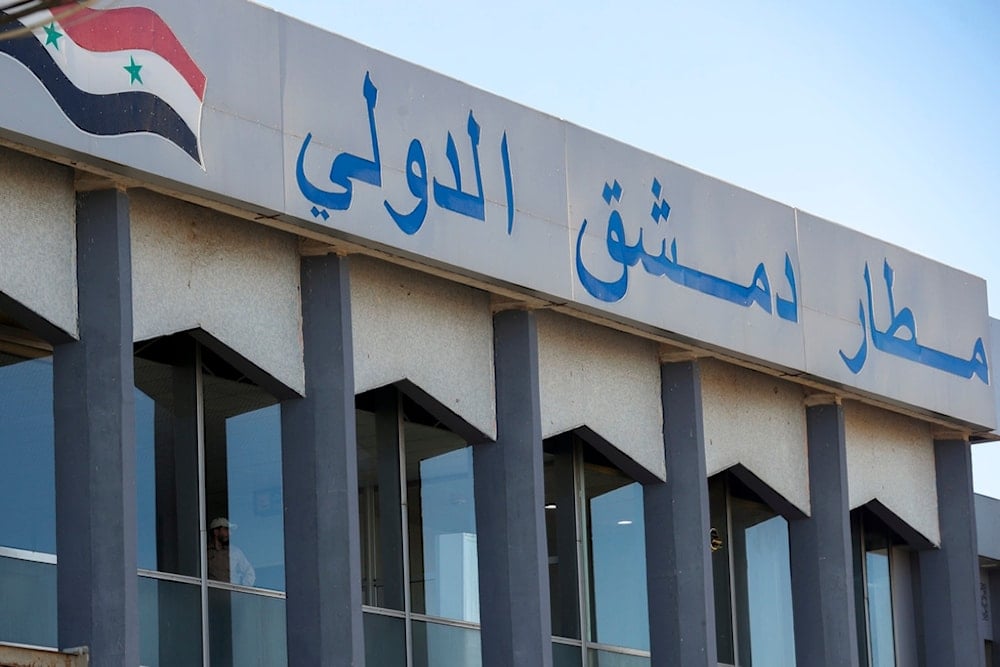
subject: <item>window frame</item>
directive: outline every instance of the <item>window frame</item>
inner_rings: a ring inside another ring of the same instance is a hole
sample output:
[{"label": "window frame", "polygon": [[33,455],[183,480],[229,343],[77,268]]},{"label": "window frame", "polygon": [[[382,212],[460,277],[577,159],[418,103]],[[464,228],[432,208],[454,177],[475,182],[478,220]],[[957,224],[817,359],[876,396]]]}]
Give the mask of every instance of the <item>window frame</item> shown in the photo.
[{"label": "window frame", "polygon": [[[594,591],[594,572],[592,567],[590,521],[586,484],[586,471],[585,448],[590,448],[602,458],[607,459],[602,450],[574,431],[545,438],[542,446],[571,447],[573,496],[575,502],[573,510],[576,549],[575,554],[575,565],[577,584],[577,596],[576,600],[578,639],[552,634],[550,642],[564,646],[571,646],[579,650],[581,665],[590,665],[592,652],[612,653],[650,660],[651,651],[602,643],[593,639],[597,600]],[[642,484],[608,460],[608,465],[633,483]],[[550,565],[560,556],[549,553],[547,557]],[[645,532],[645,519],[643,515],[642,527]],[[646,615],[648,626],[648,600]],[[545,512],[551,511],[546,504]],[[548,497],[547,488],[544,496]]]},{"label": "window frame", "polygon": [[[454,430],[434,419],[429,411],[394,384],[359,394],[355,400],[355,412],[363,411],[373,414],[376,420],[392,421],[397,459],[396,474],[397,490],[401,502],[398,510],[394,509],[392,519],[399,518],[401,537],[401,567],[402,609],[366,603],[362,604],[362,614],[397,619],[403,622],[404,635],[405,667],[417,664],[414,652],[414,624],[431,625],[473,631],[481,634],[481,623],[433,615],[414,611],[412,596],[410,525],[407,470],[406,422],[421,424],[429,419],[435,422],[435,426],[460,437]],[[386,516],[384,509],[380,507],[377,488],[371,485],[359,488],[359,528],[360,556],[362,560],[362,599],[371,600],[376,597],[380,575],[386,568],[385,562],[378,568],[378,538],[380,523]],[[408,408],[426,418],[419,422],[406,416]],[[465,442],[465,448],[471,448],[475,445]]]},{"label": "window frame", "polygon": [[[721,614],[726,613],[728,618],[729,642],[732,648],[732,663],[719,650],[717,659],[720,667],[743,667],[752,661],[751,624],[751,603],[749,587],[746,575],[737,567],[746,564],[737,562],[735,529],[734,520],[734,501],[757,505],[768,510],[773,515],[760,524],[779,517],[785,521],[785,531],[788,536],[789,520],[787,516],[767,502],[731,468],[708,478],[710,515],[710,534],[706,536],[712,562],[713,594],[717,603],[721,599],[715,586],[720,576],[715,567],[717,551],[725,550],[725,561],[727,565],[725,580],[728,591],[728,604],[723,609],[716,603],[716,647],[720,641],[719,632]],[[718,529],[712,516],[718,499],[713,500],[714,494],[720,492],[726,523],[723,531]],[[794,607],[790,608],[792,626],[785,631],[792,641],[792,655],[795,660]],[[715,530],[723,541],[719,548],[713,550],[712,543],[713,536]],[[789,594],[790,589],[791,553],[786,552],[789,568]],[[740,588],[746,588],[746,599],[740,599]],[[742,559],[746,559],[745,544]]]},{"label": "window frame", "polygon": [[[136,571],[139,579],[188,585],[198,588],[201,632],[201,666],[208,667],[211,663],[212,639],[210,618],[211,614],[210,590],[223,591],[230,595],[235,594],[251,595],[264,599],[286,600],[286,592],[282,590],[238,584],[212,579],[208,571],[208,537],[209,527],[207,489],[206,395],[204,378],[206,371],[202,350],[208,349],[218,361],[238,374],[236,369],[187,331],[135,344],[133,357],[141,357],[140,353],[144,346],[176,337],[179,345],[191,345],[190,355],[182,355],[183,363],[149,360],[155,363],[172,369],[188,367],[192,369],[193,386],[185,387],[185,391],[192,391],[195,408],[195,432],[197,464],[198,543],[199,559],[197,576],[140,567]],[[272,406],[280,406],[280,400],[265,388],[247,379],[246,384],[254,386],[273,401]],[[155,406],[156,401],[153,397],[146,395],[136,382],[134,390],[148,396]],[[137,482],[136,489],[138,507],[138,495],[141,490]],[[141,462],[136,455],[137,470]],[[156,463],[154,458],[154,475]]]}]

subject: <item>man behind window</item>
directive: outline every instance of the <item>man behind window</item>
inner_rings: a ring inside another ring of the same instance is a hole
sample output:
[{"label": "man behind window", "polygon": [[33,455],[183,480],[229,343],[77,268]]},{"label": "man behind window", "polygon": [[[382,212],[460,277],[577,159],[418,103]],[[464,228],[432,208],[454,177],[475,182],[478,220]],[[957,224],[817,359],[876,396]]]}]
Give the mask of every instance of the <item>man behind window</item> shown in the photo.
[{"label": "man behind window", "polygon": [[210,579],[246,586],[253,586],[256,578],[254,569],[244,554],[238,547],[230,546],[230,530],[234,530],[238,527],[231,523],[224,517],[217,517],[211,521],[209,528],[208,553],[208,575]]}]

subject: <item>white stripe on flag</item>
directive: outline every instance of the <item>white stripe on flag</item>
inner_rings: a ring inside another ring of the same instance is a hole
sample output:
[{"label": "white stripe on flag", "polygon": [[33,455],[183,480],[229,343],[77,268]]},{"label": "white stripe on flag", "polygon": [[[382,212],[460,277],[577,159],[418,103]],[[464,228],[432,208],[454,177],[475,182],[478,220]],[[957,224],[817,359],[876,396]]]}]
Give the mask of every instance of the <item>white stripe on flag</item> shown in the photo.
[{"label": "white stripe on flag", "polygon": [[[57,39],[58,49],[46,44],[48,36],[43,27],[33,31],[34,36],[46,49],[70,81],[78,88],[86,92],[97,95],[136,91],[144,91],[160,98],[172,107],[190,128],[196,137],[200,137],[202,102],[181,75],[171,64],[156,53],[139,49],[104,52],[93,52],[85,49],[74,42],[56,22],[56,28],[63,35]],[[39,11],[24,19],[25,25],[36,25],[42,21],[47,25],[52,21],[52,14],[46,11]],[[131,64],[132,60],[142,68],[138,71],[143,83],[132,82],[130,73],[123,68]]]}]

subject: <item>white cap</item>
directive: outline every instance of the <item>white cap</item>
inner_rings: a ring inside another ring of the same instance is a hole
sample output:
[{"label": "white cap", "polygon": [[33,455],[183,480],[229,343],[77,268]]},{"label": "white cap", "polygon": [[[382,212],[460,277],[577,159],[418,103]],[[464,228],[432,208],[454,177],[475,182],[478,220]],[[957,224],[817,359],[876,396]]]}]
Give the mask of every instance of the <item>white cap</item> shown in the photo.
[{"label": "white cap", "polygon": [[232,524],[224,517],[217,517],[211,521],[209,529],[213,530],[217,528],[227,528],[233,530],[237,528],[237,524]]}]

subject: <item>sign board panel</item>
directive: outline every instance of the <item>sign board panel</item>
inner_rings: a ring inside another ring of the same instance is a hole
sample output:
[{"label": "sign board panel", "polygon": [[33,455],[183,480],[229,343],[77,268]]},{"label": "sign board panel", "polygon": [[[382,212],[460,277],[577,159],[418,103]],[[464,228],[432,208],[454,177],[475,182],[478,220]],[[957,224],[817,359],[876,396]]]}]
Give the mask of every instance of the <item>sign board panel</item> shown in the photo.
[{"label": "sign board panel", "polygon": [[991,353],[984,281],[831,223],[241,0],[150,0],[64,14],[59,10],[22,19],[38,28],[23,38],[0,40],[0,78],[7,94],[0,108],[0,134],[11,140],[292,222],[477,277],[513,286],[608,317],[697,342],[792,373],[804,374],[988,429],[996,426]]}]

